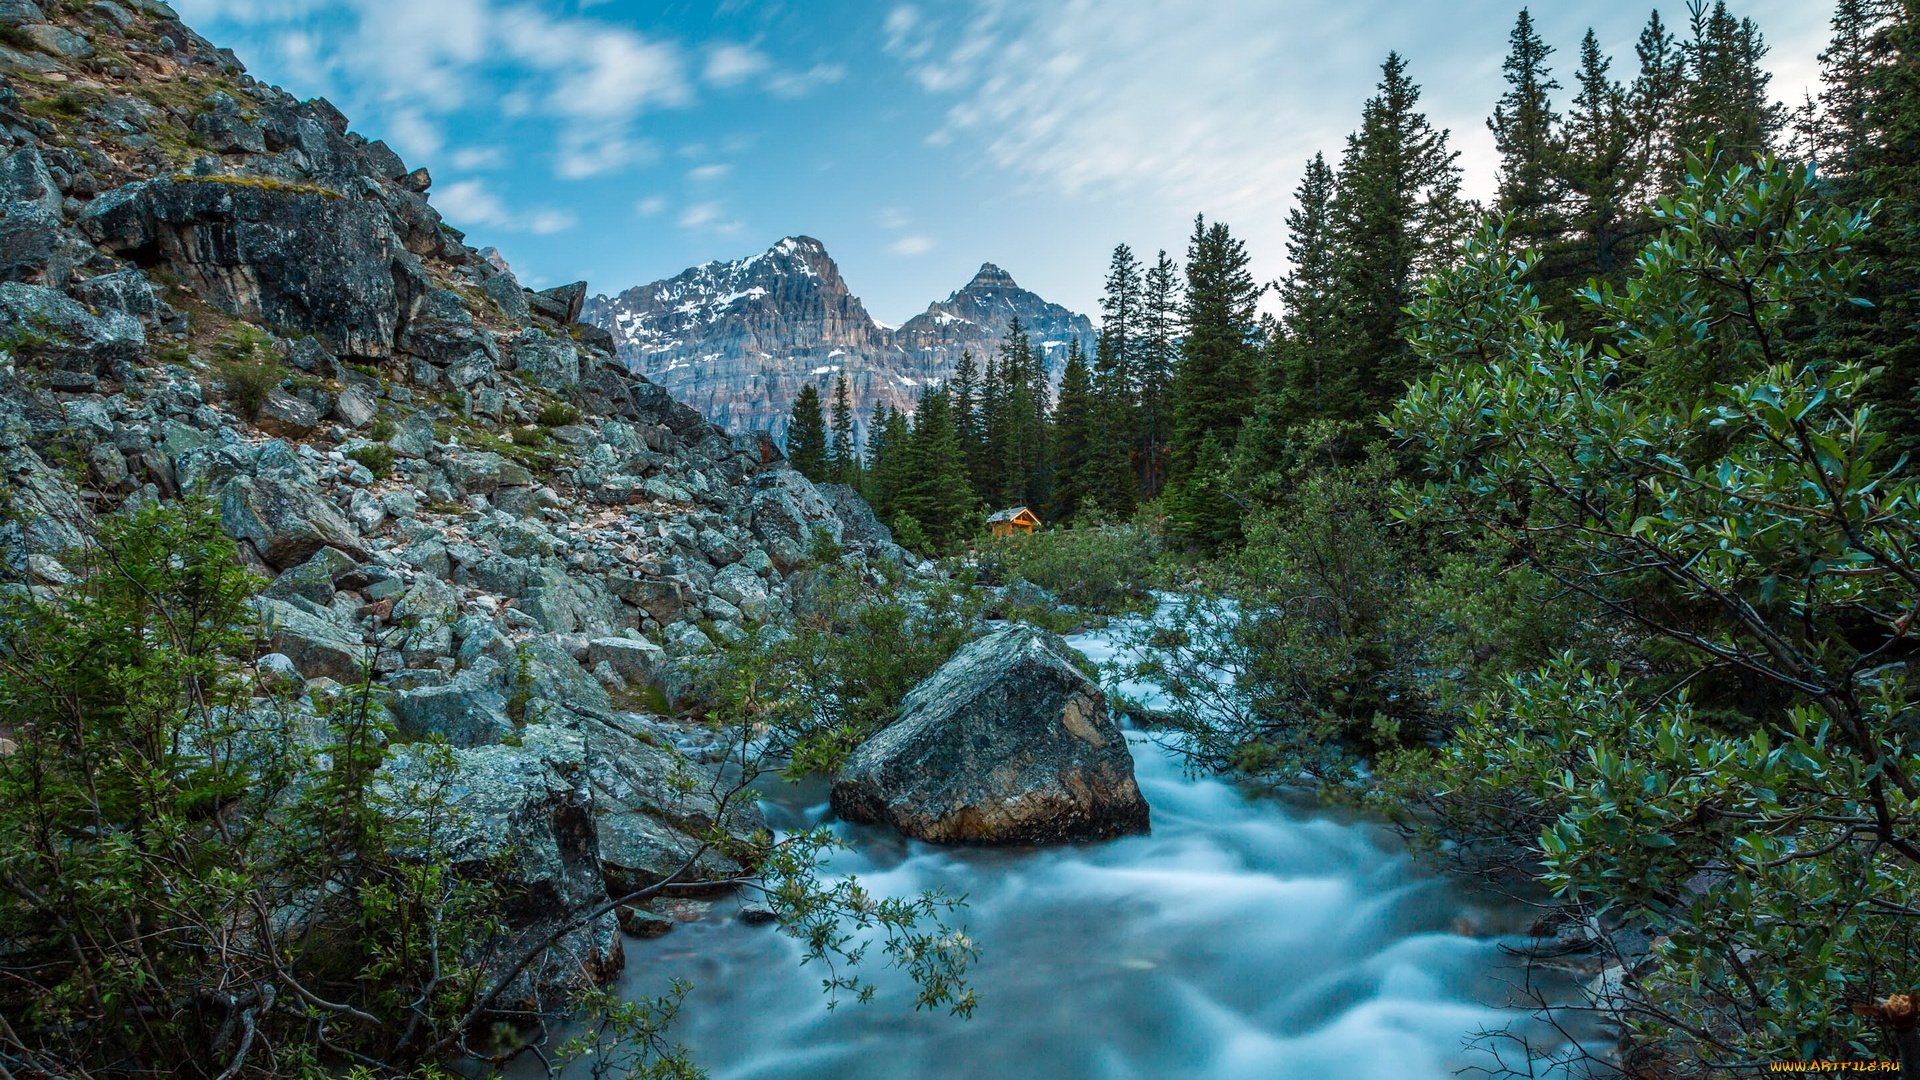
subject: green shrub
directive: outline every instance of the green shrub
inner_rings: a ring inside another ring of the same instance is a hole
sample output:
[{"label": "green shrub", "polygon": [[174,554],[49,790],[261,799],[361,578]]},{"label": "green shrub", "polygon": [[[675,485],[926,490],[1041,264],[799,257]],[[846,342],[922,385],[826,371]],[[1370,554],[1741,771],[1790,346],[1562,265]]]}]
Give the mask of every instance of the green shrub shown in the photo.
[{"label": "green shrub", "polygon": [[984,575],[998,584],[1022,578],[1055,594],[1063,602],[1101,613],[1136,611],[1149,606],[1161,549],[1158,539],[1140,525],[1123,525],[1074,528],[985,540],[979,546],[979,559]]},{"label": "green shrub", "polygon": [[252,326],[238,324],[214,345],[214,369],[225,388],[226,397],[236,413],[250,420],[256,417],[273,389],[280,385],[286,373],[274,354],[264,333]]},{"label": "green shrub", "polygon": [[359,447],[348,453],[348,457],[364,466],[378,478],[390,477],[397,454],[392,448],[384,445]]},{"label": "green shrub", "polygon": [[397,427],[393,420],[387,417],[379,417],[373,423],[367,436],[374,441],[385,442],[393,437],[397,432]]},{"label": "green shrub", "polygon": [[558,401],[550,401],[543,405],[536,418],[538,424],[546,428],[553,428],[577,423],[582,417],[580,410],[566,403]]},{"label": "green shrub", "polygon": [[511,433],[511,440],[514,445],[530,449],[542,448],[550,444],[550,439],[546,428],[531,425],[514,429]]},{"label": "green shrub", "polygon": [[801,614],[788,634],[760,635],[727,649],[727,662],[715,676],[716,715],[727,724],[769,725],[777,751],[790,756],[789,775],[832,772],[866,738],[892,720],[905,694],[985,629],[981,593],[947,584],[913,585],[897,567],[890,567],[879,585],[868,584],[861,569],[834,561],[807,571],[802,584]]}]

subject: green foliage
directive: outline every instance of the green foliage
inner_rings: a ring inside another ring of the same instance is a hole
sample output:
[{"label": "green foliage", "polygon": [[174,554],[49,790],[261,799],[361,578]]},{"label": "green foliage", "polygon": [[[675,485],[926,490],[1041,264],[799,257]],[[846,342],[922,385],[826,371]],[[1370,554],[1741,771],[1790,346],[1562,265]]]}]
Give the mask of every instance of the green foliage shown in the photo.
[{"label": "green foliage", "polygon": [[794,468],[810,480],[823,483],[827,480],[828,452],[828,437],[821,399],[816,387],[810,383],[801,388],[793,406],[786,439],[786,453]]},{"label": "green foliage", "polygon": [[809,569],[797,584],[799,616],[789,633],[763,633],[727,649],[715,713],[728,721],[770,726],[774,752],[789,757],[789,776],[830,773],[865,739],[892,720],[906,693],[985,629],[980,593],[942,582],[910,584],[899,567],[883,564],[881,581],[870,581],[857,563],[833,561]]},{"label": "green foliage", "polygon": [[236,325],[214,345],[214,370],[224,386],[227,400],[237,413],[250,420],[257,416],[272,390],[279,386],[286,373],[274,355],[266,335],[257,328],[244,324]]},{"label": "green foliage", "polygon": [[397,426],[391,418],[383,416],[375,419],[370,428],[368,434],[369,439],[383,443],[391,439],[397,432]]},{"label": "green foliage", "polygon": [[102,519],[96,545],[66,557],[80,579],[57,593],[10,591],[0,601],[0,724],[20,746],[0,761],[0,916],[8,930],[7,979],[0,992],[10,1069],[29,1075],[118,1075],[129,1061],[178,1075],[277,1075],[314,1062],[324,1040],[336,1047],[404,1063],[447,1053],[483,977],[469,962],[498,930],[490,891],[449,873],[439,853],[446,824],[445,756],[430,753],[412,783],[381,785],[374,778],[386,760],[386,734],[365,693],[316,723],[283,700],[252,698],[240,670],[257,648],[245,601],[253,586],[209,506],[191,501]]},{"label": "green foliage", "polygon": [[977,554],[983,576],[999,584],[1022,578],[1049,591],[1063,602],[1097,613],[1116,614],[1141,611],[1151,606],[1161,546],[1159,538],[1140,524],[1104,525],[1090,523],[1073,529],[1056,529],[982,541]]},{"label": "green foliage", "polygon": [[536,416],[536,422],[542,427],[551,429],[576,423],[583,417],[579,409],[565,402],[555,400],[544,403]]},{"label": "green foliage", "polygon": [[1862,272],[1849,253],[1864,220],[1822,205],[1807,170],[1734,160],[1691,165],[1684,190],[1657,207],[1667,230],[1644,251],[1626,287],[1597,286],[1585,298],[1604,347],[1572,342],[1525,283],[1532,256],[1509,250],[1497,226],[1471,245],[1465,265],[1433,278],[1416,306],[1414,347],[1441,372],[1412,389],[1392,415],[1396,431],[1419,448],[1432,482],[1403,490],[1410,506],[1498,539],[1550,584],[1588,601],[1618,638],[1641,641],[1657,665],[1635,676],[1568,658],[1511,680],[1498,698],[1481,705],[1428,775],[1467,807],[1501,803],[1500,815],[1541,825],[1535,848],[1552,886],[1648,922],[1662,937],[1638,982],[1633,1024],[1674,1058],[1696,1062],[1869,1055],[1871,1031],[1843,1005],[1907,991],[1919,954],[1908,926],[1920,850],[1911,695],[1906,678],[1881,666],[1910,652],[1904,636],[1919,602],[1917,481],[1883,466],[1886,439],[1864,397],[1871,376],[1854,364],[1789,344],[1789,328],[1847,301]]},{"label": "green foliage", "polygon": [[397,455],[391,447],[382,444],[356,448],[348,453],[348,457],[364,466],[378,478],[384,478],[391,475]]}]

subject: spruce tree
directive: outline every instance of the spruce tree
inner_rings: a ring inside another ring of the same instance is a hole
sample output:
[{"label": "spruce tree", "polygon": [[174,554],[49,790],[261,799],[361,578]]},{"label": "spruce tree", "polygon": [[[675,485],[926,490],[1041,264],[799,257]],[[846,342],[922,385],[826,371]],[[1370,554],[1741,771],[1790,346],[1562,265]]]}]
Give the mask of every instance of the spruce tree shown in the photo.
[{"label": "spruce tree", "polygon": [[1627,90],[1610,75],[1611,59],[1602,53],[1594,31],[1589,29],[1582,41],[1577,86],[1563,132],[1559,172],[1569,196],[1569,242],[1556,260],[1560,277],[1576,281],[1615,275],[1627,264],[1626,242],[1637,218],[1635,195],[1643,189],[1648,166],[1647,143],[1636,129]]},{"label": "spruce tree", "polygon": [[1461,172],[1445,130],[1435,130],[1418,107],[1420,91],[1407,75],[1405,61],[1395,52],[1386,58],[1377,94],[1364,105],[1360,130],[1350,135],[1336,184],[1332,218],[1339,269],[1335,301],[1341,313],[1341,347],[1336,366],[1323,381],[1324,412],[1335,419],[1363,425],[1385,408],[1419,370],[1403,339],[1408,306],[1419,278],[1441,267],[1465,232],[1471,207],[1460,198]]},{"label": "spruce tree", "polygon": [[1179,312],[1183,303],[1179,291],[1179,268],[1163,249],[1145,273],[1140,311],[1141,335],[1134,357],[1134,372],[1131,379],[1137,396],[1135,452],[1141,497],[1150,500],[1158,497],[1166,483],[1170,440],[1173,427],[1172,384],[1179,351]]},{"label": "spruce tree", "polygon": [[1829,81],[1855,80],[1860,116],[1853,124],[1855,140],[1839,149],[1849,168],[1833,183],[1835,197],[1858,212],[1872,211],[1872,224],[1855,246],[1869,273],[1860,292],[1874,306],[1854,309],[1833,320],[1824,333],[1842,339],[1844,353],[1881,372],[1867,390],[1893,445],[1890,453],[1920,454],[1920,317],[1920,0],[1901,0],[1866,14],[1868,43],[1858,71],[1827,70]]},{"label": "spruce tree", "polygon": [[955,429],[970,482],[974,484],[976,492],[980,491],[978,479],[984,454],[984,435],[981,424],[982,379],[979,368],[970,350],[963,350],[950,386],[951,404]]},{"label": "spruce tree", "polygon": [[891,503],[896,516],[916,522],[937,553],[951,553],[978,531],[978,503],[968,482],[951,411],[951,403],[944,386],[928,386],[921,395],[901,467],[900,490]]},{"label": "spruce tree", "polygon": [[1019,320],[1015,317],[1002,344],[998,367],[1003,397],[1001,403],[1001,460],[1000,493],[1007,506],[1024,505],[1042,508],[1047,505],[1050,482],[1046,458],[1045,418],[1048,406],[1048,389],[1042,360]]},{"label": "spruce tree", "polygon": [[1258,333],[1257,301],[1262,290],[1249,273],[1250,260],[1243,243],[1233,237],[1224,222],[1207,223],[1197,215],[1189,247],[1186,269],[1187,286],[1181,313],[1183,334],[1172,386],[1174,428],[1172,442],[1173,471],[1176,477],[1192,464],[1194,451],[1210,432],[1222,446],[1231,446],[1243,421],[1255,410],[1261,384],[1257,347]]},{"label": "spruce tree", "polygon": [[1338,325],[1336,298],[1338,275],[1331,216],[1336,178],[1322,155],[1317,153],[1307,164],[1287,219],[1289,273],[1277,284],[1283,312],[1280,332],[1272,335],[1276,384],[1269,388],[1274,405],[1268,410],[1275,424],[1291,424],[1318,413],[1324,366],[1335,347]]},{"label": "spruce tree", "polygon": [[[1140,425],[1140,393],[1136,382],[1144,340],[1143,271],[1128,245],[1120,244],[1114,249],[1101,303],[1103,320],[1091,374],[1089,441],[1085,462],[1076,467],[1086,474],[1076,479],[1081,493],[1105,510],[1118,514],[1130,514],[1138,501],[1139,482],[1133,461]],[[1056,460],[1056,483],[1067,484],[1068,463]],[[1056,492],[1056,504],[1065,502]],[[1079,352],[1076,341],[1071,352]]]},{"label": "spruce tree", "polygon": [[876,415],[868,433],[867,497],[879,518],[891,526],[896,521],[896,501],[906,485],[907,476],[905,460],[910,430],[906,419],[890,405],[883,407],[876,402]]},{"label": "spruce tree", "polygon": [[1553,79],[1546,61],[1554,50],[1536,32],[1528,9],[1522,9],[1510,34],[1510,50],[1502,65],[1509,88],[1499,100],[1488,123],[1501,159],[1495,205],[1496,212],[1512,216],[1514,235],[1536,245],[1558,236],[1562,226],[1558,212],[1561,184],[1555,168],[1555,130],[1559,120],[1549,95],[1561,85]]},{"label": "spruce tree", "polygon": [[794,468],[811,481],[824,482],[828,475],[828,443],[821,399],[816,387],[809,383],[803,385],[795,401],[786,434],[787,456]]},{"label": "spruce tree", "polygon": [[1682,45],[1685,75],[1675,107],[1674,128],[1675,149],[1682,160],[1686,154],[1701,153],[1710,142],[1727,163],[1750,162],[1771,151],[1786,119],[1785,109],[1768,99],[1769,74],[1761,64],[1767,50],[1758,27],[1751,19],[1733,17],[1723,0],[1717,0],[1710,10],[1698,0],[1691,0],[1691,39]]},{"label": "spruce tree", "polygon": [[1051,431],[1056,480],[1047,512],[1051,520],[1068,521],[1081,509],[1082,503],[1098,490],[1093,485],[1099,474],[1094,461],[1096,438],[1095,430],[1097,405],[1091,374],[1076,341],[1064,370]]},{"label": "spruce tree", "polygon": [[836,380],[830,425],[831,437],[829,451],[828,470],[834,482],[857,485],[859,481],[860,461],[854,426],[854,416],[849,387],[844,372]]}]

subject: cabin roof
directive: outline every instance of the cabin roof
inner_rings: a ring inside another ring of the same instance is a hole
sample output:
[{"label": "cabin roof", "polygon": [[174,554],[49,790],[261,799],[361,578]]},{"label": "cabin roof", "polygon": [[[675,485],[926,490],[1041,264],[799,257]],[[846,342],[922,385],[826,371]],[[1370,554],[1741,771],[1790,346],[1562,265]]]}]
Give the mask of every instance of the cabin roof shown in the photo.
[{"label": "cabin roof", "polygon": [[1010,522],[1018,519],[1023,515],[1038,521],[1037,517],[1025,505],[996,512],[987,519],[989,523]]}]

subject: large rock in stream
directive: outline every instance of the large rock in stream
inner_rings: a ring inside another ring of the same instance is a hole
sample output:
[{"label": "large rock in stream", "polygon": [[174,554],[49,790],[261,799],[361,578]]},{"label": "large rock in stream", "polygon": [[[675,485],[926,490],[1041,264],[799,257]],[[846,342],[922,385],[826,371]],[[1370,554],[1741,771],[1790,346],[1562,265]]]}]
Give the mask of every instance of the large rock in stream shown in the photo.
[{"label": "large rock in stream", "polygon": [[1125,737],[1109,716],[1102,690],[1075,666],[1070,648],[1055,634],[1016,624],[969,644],[905,698],[901,719],[866,742],[849,760],[832,787],[832,806],[847,821],[888,823],[907,836],[939,843],[1027,844],[1099,839],[1148,830],[1149,808],[1137,786]]}]

